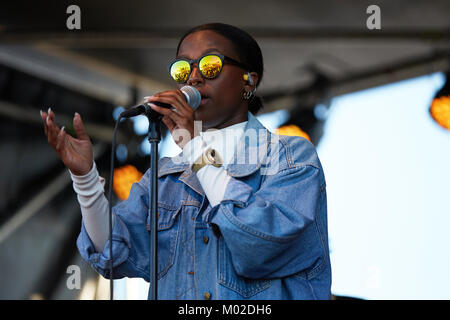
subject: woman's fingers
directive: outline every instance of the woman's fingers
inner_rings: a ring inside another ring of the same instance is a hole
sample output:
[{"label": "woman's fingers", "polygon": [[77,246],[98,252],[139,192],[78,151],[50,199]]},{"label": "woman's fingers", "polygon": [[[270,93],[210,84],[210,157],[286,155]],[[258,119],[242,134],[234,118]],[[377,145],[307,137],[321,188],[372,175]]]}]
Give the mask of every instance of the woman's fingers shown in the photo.
[{"label": "woman's fingers", "polygon": [[65,139],[65,127],[63,126],[60,130],[57,136],[56,140],[56,144],[55,148],[58,153],[60,153],[61,152],[64,145]]},{"label": "woman's fingers", "polygon": [[86,132],[83,122],[81,118],[81,115],[77,113],[76,112],[74,116],[73,123],[74,129],[76,133],[78,138],[81,140],[87,140],[89,141],[90,139]]},{"label": "woman's fingers", "polygon": [[181,115],[174,111],[173,110],[158,106],[150,102],[149,104],[152,109],[165,116],[166,116],[176,123],[181,123],[183,118]]},{"label": "woman's fingers", "polygon": [[49,143],[54,150],[58,153],[60,153],[64,147],[65,137],[65,132],[64,127],[60,128],[56,125],[55,120],[55,115],[53,111],[49,108],[47,112],[41,112],[41,116],[44,122],[45,133],[47,137]]},{"label": "woman's fingers", "polygon": [[59,131],[59,129],[54,122],[54,114],[50,108],[49,108],[46,119],[47,133],[48,141],[51,146],[56,149],[56,137]]},{"label": "woman's fingers", "polygon": [[[181,127],[190,126],[194,119],[194,110],[189,106],[188,106],[184,100],[184,97],[181,97],[182,93],[178,90],[174,91],[170,91],[158,94],[154,96],[148,97],[147,100],[151,107],[156,111],[166,116]],[[157,101],[172,105],[176,110],[160,107],[153,103]]]},{"label": "woman's fingers", "polygon": [[[44,125],[44,130],[48,140],[48,143],[57,151],[64,147],[63,141],[65,140],[60,137],[66,137],[66,132],[58,127],[55,122],[55,113],[49,108],[47,112],[41,111],[41,117],[43,121]],[[79,140],[83,140],[90,141],[90,139],[86,132],[83,122],[79,113],[75,113],[73,120],[73,126]]]},{"label": "woman's fingers", "polygon": [[148,102],[152,102],[157,101],[169,104],[175,109],[174,111],[182,115],[187,116],[191,113],[194,113],[191,107],[187,105],[185,99],[182,95],[181,91],[177,90],[169,91],[157,94],[153,96],[148,98]]},{"label": "woman's fingers", "polygon": [[189,106],[187,105],[186,100],[183,93],[179,90],[171,90],[169,91],[161,92],[154,95],[154,97],[160,97],[173,98],[175,103],[175,105],[173,105],[177,110],[182,111],[180,110],[186,111],[186,110]]},{"label": "woman's fingers", "polygon": [[46,132],[48,131],[46,123],[47,114],[41,110],[40,111],[41,118],[43,122],[45,135],[47,136],[48,133]]},{"label": "woman's fingers", "polygon": [[[179,90],[172,90],[156,94],[150,97],[146,97],[146,99],[151,108],[164,116],[163,121],[168,128],[178,146],[182,148],[190,139],[185,139],[186,135],[181,133],[186,131],[174,132],[179,129],[187,130],[192,138],[194,131],[194,111],[186,102],[182,92]],[[155,102],[162,102],[171,105],[175,110],[161,107],[156,105]]]},{"label": "woman's fingers", "polygon": [[174,131],[173,130],[176,126],[176,124],[171,118],[167,116],[163,116],[162,120],[163,122],[167,127],[170,132]]},{"label": "woman's fingers", "polygon": [[75,114],[74,119],[74,128],[78,136],[78,139],[73,138],[71,135],[66,133],[64,125],[61,129],[55,124],[55,115],[53,111],[49,109],[47,113],[41,111],[41,117],[44,123],[45,131],[50,145],[55,151],[69,170],[78,175],[85,175],[92,167],[92,155],[93,155],[91,142],[85,131],[81,118],[79,114]]}]

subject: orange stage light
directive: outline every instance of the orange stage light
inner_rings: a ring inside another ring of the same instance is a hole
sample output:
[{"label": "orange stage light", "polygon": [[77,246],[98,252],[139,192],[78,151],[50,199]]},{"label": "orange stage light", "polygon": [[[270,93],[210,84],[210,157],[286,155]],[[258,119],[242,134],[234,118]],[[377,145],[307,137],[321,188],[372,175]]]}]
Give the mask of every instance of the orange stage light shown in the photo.
[{"label": "orange stage light", "polygon": [[299,136],[303,137],[308,140],[311,141],[311,140],[308,134],[299,128],[298,126],[292,124],[290,125],[285,125],[275,130],[275,133],[279,135],[295,136]]},{"label": "orange stage light", "polygon": [[133,183],[138,182],[142,178],[143,174],[139,171],[134,166],[130,165],[125,165],[125,166],[118,168],[114,170],[113,189],[117,196],[122,200],[126,200],[128,197]]},{"label": "orange stage light", "polygon": [[430,113],[433,119],[441,126],[447,129],[448,130],[450,130],[450,96],[441,96],[443,97],[433,99],[430,109]]},{"label": "orange stage light", "polygon": [[446,72],[446,81],[444,85],[436,94],[430,106],[429,111],[431,116],[439,125],[448,130],[450,130],[450,81],[449,83],[450,76],[450,72]]}]

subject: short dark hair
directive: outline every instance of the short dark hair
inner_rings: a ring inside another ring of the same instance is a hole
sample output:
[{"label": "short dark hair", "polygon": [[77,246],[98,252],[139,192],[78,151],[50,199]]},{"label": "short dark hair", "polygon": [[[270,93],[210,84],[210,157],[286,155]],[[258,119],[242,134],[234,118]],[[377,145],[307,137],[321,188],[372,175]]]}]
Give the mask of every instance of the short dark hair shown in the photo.
[{"label": "short dark hair", "polygon": [[[178,44],[176,53],[178,54],[181,43],[187,36],[198,31],[209,30],[216,32],[230,40],[232,43],[235,51],[238,55],[240,62],[247,64],[251,69],[249,71],[257,73],[259,77],[256,86],[257,88],[263,77],[263,73],[264,69],[262,52],[256,40],[249,34],[243,30],[234,26],[222,23],[209,23],[194,27],[187,31],[181,38]],[[249,111],[255,114],[263,108],[263,102],[260,96],[253,95],[248,104]]]}]

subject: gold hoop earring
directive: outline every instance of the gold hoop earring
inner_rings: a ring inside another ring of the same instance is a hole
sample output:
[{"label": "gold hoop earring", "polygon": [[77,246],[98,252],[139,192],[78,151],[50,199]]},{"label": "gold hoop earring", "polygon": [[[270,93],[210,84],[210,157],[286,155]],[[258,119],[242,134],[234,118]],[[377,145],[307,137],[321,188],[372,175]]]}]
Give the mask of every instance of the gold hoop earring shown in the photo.
[{"label": "gold hoop earring", "polygon": [[253,96],[253,92],[251,91],[245,91],[243,94],[243,98],[246,100],[248,100]]}]

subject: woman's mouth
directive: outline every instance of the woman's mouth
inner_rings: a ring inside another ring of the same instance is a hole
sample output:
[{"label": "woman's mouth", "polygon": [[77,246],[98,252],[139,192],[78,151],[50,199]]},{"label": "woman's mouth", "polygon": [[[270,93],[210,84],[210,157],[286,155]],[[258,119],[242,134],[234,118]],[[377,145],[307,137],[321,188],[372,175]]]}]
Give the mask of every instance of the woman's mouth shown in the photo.
[{"label": "woman's mouth", "polygon": [[206,104],[209,102],[210,102],[211,99],[209,97],[203,96],[202,95],[200,104],[199,106]]}]

